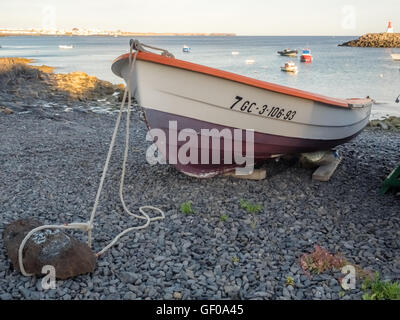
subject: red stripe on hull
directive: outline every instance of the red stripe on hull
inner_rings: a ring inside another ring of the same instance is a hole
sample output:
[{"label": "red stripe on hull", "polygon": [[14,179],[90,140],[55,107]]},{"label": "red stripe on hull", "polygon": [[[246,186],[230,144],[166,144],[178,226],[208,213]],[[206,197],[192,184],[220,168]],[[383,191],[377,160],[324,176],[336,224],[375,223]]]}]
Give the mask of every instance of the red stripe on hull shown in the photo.
[{"label": "red stripe on hull", "polygon": [[[255,164],[276,155],[297,154],[331,149],[352,139],[358,135],[362,130],[354,135],[344,139],[334,140],[322,140],[294,138],[256,132],[254,134],[254,156]],[[162,129],[168,138],[169,130],[169,121],[177,121],[177,131],[190,128],[197,132],[198,140],[200,142],[200,129],[216,129],[220,131],[223,129],[229,129],[233,135],[233,131],[235,128],[223,126],[195,119],[150,109],[145,109],[146,119],[149,129]],[[173,165],[179,170],[187,174],[198,176],[209,173],[220,174],[238,167],[238,164],[224,164],[223,160],[224,154],[224,142],[222,137],[220,141],[221,148],[220,152],[221,160],[221,164],[217,165],[208,164],[187,164],[178,163]],[[243,154],[245,153],[245,132],[243,132],[242,146]],[[167,139],[167,154],[163,155],[169,160],[168,156],[170,143]],[[177,149],[178,149],[187,142],[178,142]],[[198,147],[199,163],[200,163],[201,146]],[[210,141],[209,145],[212,145]]]}]

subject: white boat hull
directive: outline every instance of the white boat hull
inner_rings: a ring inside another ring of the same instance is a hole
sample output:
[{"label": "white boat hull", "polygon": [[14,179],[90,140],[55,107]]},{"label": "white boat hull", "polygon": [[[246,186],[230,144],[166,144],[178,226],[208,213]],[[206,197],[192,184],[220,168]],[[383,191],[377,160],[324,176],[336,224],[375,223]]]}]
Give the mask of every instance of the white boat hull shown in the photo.
[{"label": "white boat hull", "polygon": [[[143,61],[137,61],[132,83],[132,93],[137,89],[136,98],[140,105],[146,108],[179,115],[217,124],[242,129],[253,129],[257,132],[296,138],[330,140],[343,139],[353,135],[363,129],[368,122],[371,108],[353,108],[333,107],[325,104],[277,93],[206,75]],[[269,117],[259,114],[265,104],[269,106],[295,112],[295,116],[291,121]],[[258,104],[249,112],[240,110],[240,104],[231,109],[231,107],[236,101],[237,96],[243,97],[243,102],[247,101]],[[127,65],[121,69],[121,76],[127,81],[129,72]]]},{"label": "white boat hull", "polygon": [[296,73],[298,72],[298,68],[296,67],[281,67],[281,70],[285,72],[289,72]]},{"label": "white boat hull", "polygon": [[396,61],[400,61],[400,54],[391,54],[392,59]]},{"label": "white boat hull", "polygon": [[[132,75],[131,89],[140,105],[144,108],[149,128],[160,128],[168,131],[168,121],[178,120],[178,129],[193,128],[198,132],[203,128],[253,129],[255,133],[255,159],[267,158],[279,154],[308,152],[332,148],[351,139],[363,130],[368,123],[372,104],[369,100],[351,100],[348,104],[357,103],[357,107],[334,106],[327,103],[316,101],[310,99],[274,91],[204,73],[138,59],[133,74],[129,74],[128,60],[121,58],[114,62],[112,71],[126,80]],[[177,164],[179,169],[195,176],[197,169]],[[308,96],[300,92],[299,95]],[[221,165],[221,170],[226,169]]]}]

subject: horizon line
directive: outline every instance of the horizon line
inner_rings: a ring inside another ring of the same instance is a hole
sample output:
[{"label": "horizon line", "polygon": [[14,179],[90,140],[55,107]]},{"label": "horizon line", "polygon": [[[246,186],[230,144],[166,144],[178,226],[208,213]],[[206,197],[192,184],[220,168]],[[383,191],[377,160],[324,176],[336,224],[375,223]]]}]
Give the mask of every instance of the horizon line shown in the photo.
[{"label": "horizon line", "polygon": [[[166,33],[148,32],[132,32],[131,34],[125,35],[118,35],[118,37],[130,37],[134,36],[143,37],[159,36],[166,37],[177,36],[188,37],[192,36],[199,37],[259,37],[360,37],[360,34],[341,34],[337,35],[327,34],[295,34],[291,35],[285,34],[277,34],[273,35],[269,34],[244,34],[220,33],[214,32],[210,33],[194,32],[186,32],[178,33],[170,32]],[[11,34],[3,33],[5,34],[0,34],[0,36],[58,36],[79,37],[102,36],[111,36],[113,35],[99,34],[100,35],[93,34],[89,35],[71,34],[23,34]]]},{"label": "horizon line", "polygon": [[[358,33],[350,34],[256,34],[246,34],[231,32],[172,32],[174,31],[166,32],[149,32],[125,31],[121,29],[108,30],[95,28],[75,27],[77,28],[57,28],[49,30],[39,28],[35,27],[25,27],[20,28],[0,26],[0,30],[7,35],[6,31],[32,31],[39,32],[38,36],[39,35],[65,35],[70,36],[74,29],[81,31],[99,31],[110,34],[115,34],[119,36],[142,35],[148,36],[152,35],[157,36],[188,36],[192,35],[205,36],[224,36],[222,35],[231,36],[255,36],[286,37],[284,36],[291,37],[296,36],[300,37],[304,37],[308,36],[315,37],[321,36],[328,37],[337,37],[342,36],[347,37],[358,36],[362,35]],[[86,36],[97,35],[95,34],[81,34],[73,33],[73,36]],[[382,33],[380,32],[367,32],[361,34],[376,33]],[[56,34],[61,31],[65,34]],[[17,35],[17,33],[13,34],[10,35]]]}]

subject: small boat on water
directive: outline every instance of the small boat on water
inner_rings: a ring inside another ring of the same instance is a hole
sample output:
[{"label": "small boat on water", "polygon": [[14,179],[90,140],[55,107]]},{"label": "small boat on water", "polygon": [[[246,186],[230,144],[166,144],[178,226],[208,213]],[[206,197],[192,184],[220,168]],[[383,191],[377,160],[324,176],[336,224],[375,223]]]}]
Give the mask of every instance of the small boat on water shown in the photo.
[{"label": "small boat on water", "polygon": [[279,54],[282,56],[286,56],[293,57],[297,56],[298,52],[298,50],[297,50],[286,49],[282,51],[278,51],[278,55]]},{"label": "small boat on water", "polygon": [[233,56],[239,55],[239,52],[237,51],[232,51],[232,55],[235,55]]},{"label": "small boat on water", "polygon": [[73,45],[59,45],[59,49],[63,49],[64,50],[69,49],[73,49]]},{"label": "small boat on water", "polygon": [[291,61],[286,63],[285,64],[285,65],[281,67],[281,70],[287,72],[297,73],[298,72],[298,68],[295,64],[295,63]]},{"label": "small boat on water", "polygon": [[400,54],[391,54],[392,59],[395,61],[400,61]]},{"label": "small boat on water", "polygon": [[[112,72],[130,84],[130,90],[135,93],[135,98],[144,111],[146,123],[149,129],[156,129],[164,133],[167,138],[165,143],[152,136],[157,147],[169,163],[185,174],[200,178],[210,177],[234,170],[241,165],[236,161],[230,162],[225,160],[236,156],[238,151],[230,149],[224,142],[224,137],[218,136],[220,148],[215,148],[209,135],[205,134],[206,130],[214,130],[231,134],[234,145],[247,146],[248,139],[246,134],[235,135],[235,130],[251,130],[254,134],[252,142],[254,146],[254,163],[260,163],[266,159],[288,154],[295,154],[327,150],[347,142],[361,133],[368,123],[371,111],[372,99],[337,99],[292,88],[177,59],[172,56],[145,51],[139,42],[134,42],[133,46],[136,51],[136,62],[132,73],[129,63],[130,53],[119,56],[112,64]],[[171,151],[187,153],[186,140],[171,138],[178,136],[185,131],[192,138],[200,142],[204,138],[207,143],[199,145],[194,156],[198,161],[194,163],[171,158]],[[202,152],[212,153],[215,149],[220,156],[220,163],[203,161]]]},{"label": "small boat on water", "polygon": [[184,44],[182,51],[185,53],[190,53],[191,49],[191,48],[185,45]]},{"label": "small boat on water", "polygon": [[251,59],[247,59],[246,61],[245,59],[245,64],[250,65],[254,64],[255,62],[255,60]]},{"label": "small boat on water", "polygon": [[307,49],[303,49],[301,57],[301,62],[310,63],[313,61],[313,56],[312,58],[311,50]]}]

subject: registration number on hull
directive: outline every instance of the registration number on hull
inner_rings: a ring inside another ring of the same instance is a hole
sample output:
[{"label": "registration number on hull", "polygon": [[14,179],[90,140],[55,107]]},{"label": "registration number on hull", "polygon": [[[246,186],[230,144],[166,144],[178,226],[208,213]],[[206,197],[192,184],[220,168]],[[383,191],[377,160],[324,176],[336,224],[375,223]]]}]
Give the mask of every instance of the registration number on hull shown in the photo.
[{"label": "registration number on hull", "polygon": [[296,117],[297,112],[293,110],[290,110],[266,104],[262,105],[263,106],[259,105],[255,102],[251,102],[250,100],[247,100],[240,96],[236,96],[235,101],[230,108],[230,109],[234,110],[238,110],[244,112],[261,115],[270,118],[278,119],[282,120],[291,121]]}]

